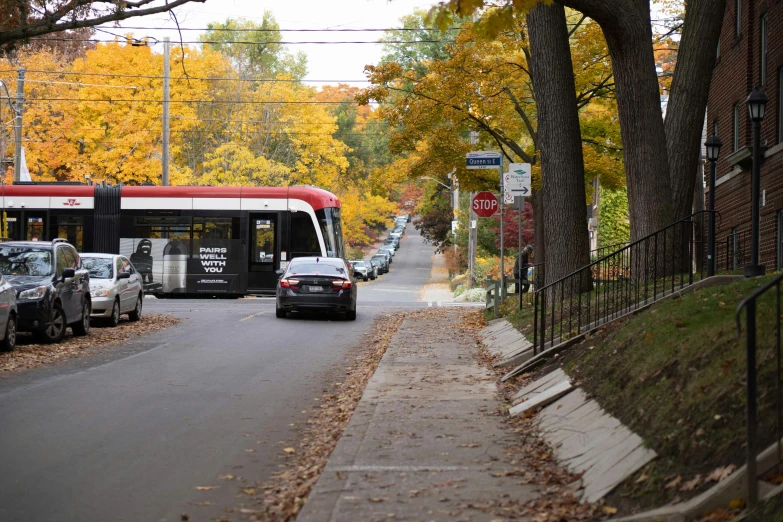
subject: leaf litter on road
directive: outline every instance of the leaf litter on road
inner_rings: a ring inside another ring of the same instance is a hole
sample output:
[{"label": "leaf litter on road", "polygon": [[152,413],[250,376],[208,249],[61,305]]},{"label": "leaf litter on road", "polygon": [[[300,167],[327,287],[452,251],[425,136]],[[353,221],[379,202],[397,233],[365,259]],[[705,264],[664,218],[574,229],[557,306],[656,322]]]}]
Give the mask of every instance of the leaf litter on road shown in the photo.
[{"label": "leaf litter on road", "polygon": [[[89,335],[82,337],[74,337],[69,332],[60,343],[50,344],[36,344],[31,335],[21,333],[18,337],[16,349],[11,352],[0,352],[0,376],[62,361],[68,359],[91,354],[115,344],[125,342],[158,331],[171,327],[179,323],[179,319],[173,316],[164,314],[149,314],[143,316],[142,320],[137,322],[123,321],[116,327],[91,327]],[[186,386],[181,384],[170,384],[174,386]]]}]

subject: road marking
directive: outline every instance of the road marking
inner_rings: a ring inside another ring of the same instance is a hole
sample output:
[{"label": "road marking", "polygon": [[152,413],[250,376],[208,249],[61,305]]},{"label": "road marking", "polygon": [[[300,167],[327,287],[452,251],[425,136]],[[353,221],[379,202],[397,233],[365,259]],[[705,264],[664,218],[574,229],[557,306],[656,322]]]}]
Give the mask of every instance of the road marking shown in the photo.
[{"label": "road marking", "polygon": [[247,320],[264,314],[265,312],[262,311],[255,314],[250,315],[239,320],[239,322],[242,322]]}]

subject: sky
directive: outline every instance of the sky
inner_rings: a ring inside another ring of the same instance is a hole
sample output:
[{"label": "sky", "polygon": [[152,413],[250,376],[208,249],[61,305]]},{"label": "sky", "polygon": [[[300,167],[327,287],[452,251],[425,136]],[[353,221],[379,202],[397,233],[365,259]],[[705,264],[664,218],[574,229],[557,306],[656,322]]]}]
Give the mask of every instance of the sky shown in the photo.
[{"label": "sky", "polygon": [[[377,41],[383,33],[377,32],[285,32],[284,29],[363,29],[400,27],[399,19],[417,8],[429,9],[437,0],[210,0],[200,3],[186,4],[175,11],[181,27],[185,28],[204,29],[209,22],[242,17],[260,21],[265,10],[270,10],[281,28],[283,41]],[[378,63],[383,47],[379,44],[303,44],[287,46],[290,52],[302,51],[308,56],[308,74],[304,80],[315,85],[322,85],[326,83],[349,83],[360,86],[366,83],[355,83],[365,79],[363,72],[365,65]],[[168,14],[147,17],[133,18],[124,22],[121,27],[140,27],[145,29],[123,29],[112,26],[105,27],[113,33],[122,34],[133,33],[136,37],[148,36],[161,40],[165,36],[169,36],[173,42],[179,39],[178,33],[170,29],[177,27]],[[187,31],[183,33],[183,41],[195,41],[201,32]],[[98,32],[95,37],[110,39],[110,35]],[[162,45],[156,45],[156,49],[162,49]]]}]

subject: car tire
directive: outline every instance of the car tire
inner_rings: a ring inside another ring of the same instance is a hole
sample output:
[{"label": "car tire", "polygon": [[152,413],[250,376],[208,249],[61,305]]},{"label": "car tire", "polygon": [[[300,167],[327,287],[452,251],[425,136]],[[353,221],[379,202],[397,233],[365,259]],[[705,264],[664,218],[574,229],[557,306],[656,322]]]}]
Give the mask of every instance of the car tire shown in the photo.
[{"label": "car tire", "polygon": [[118,326],[120,318],[120,311],[119,298],[114,300],[111,315],[107,320],[107,324],[112,327]]},{"label": "car tire", "polygon": [[362,279],[366,282],[369,280],[369,276],[366,276]]},{"label": "car tire", "polygon": [[143,303],[143,299],[141,293],[137,297],[137,301],[133,311],[129,312],[129,319],[133,322],[137,322],[141,320],[142,315]]},{"label": "car tire", "polygon": [[287,312],[284,310],[278,307],[276,307],[276,318],[286,318],[287,316]]},{"label": "car tire", "polygon": [[10,314],[7,322],[4,340],[0,344],[0,351],[5,352],[10,352],[14,350],[16,345],[16,338],[17,334],[16,329],[16,317],[14,314]]},{"label": "car tire", "polygon": [[89,301],[85,300],[83,307],[83,315],[81,319],[77,322],[72,325],[72,331],[74,336],[88,336],[90,329],[90,323],[91,305]]},{"label": "car tire", "polygon": [[351,321],[356,320],[357,314],[355,309],[347,312],[346,312],[345,316],[346,320],[347,320]]},{"label": "car tire", "polygon": [[52,320],[50,324],[43,329],[35,331],[35,335],[38,340],[43,343],[56,343],[61,341],[65,333],[67,326],[64,311],[61,305],[57,303],[55,303],[52,308]]}]

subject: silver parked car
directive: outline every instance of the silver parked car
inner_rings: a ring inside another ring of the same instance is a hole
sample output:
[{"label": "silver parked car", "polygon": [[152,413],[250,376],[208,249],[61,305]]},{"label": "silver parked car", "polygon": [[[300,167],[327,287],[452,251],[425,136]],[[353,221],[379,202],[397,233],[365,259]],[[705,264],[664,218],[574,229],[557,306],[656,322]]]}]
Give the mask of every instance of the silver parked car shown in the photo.
[{"label": "silver parked car", "polygon": [[115,326],[119,323],[120,315],[127,313],[131,321],[137,321],[141,319],[144,294],[143,295],[142,277],[125,256],[109,254],[86,253],[81,255],[83,266],[90,272],[90,291],[92,298],[92,308],[91,319],[98,318],[107,320],[111,326]]},{"label": "silver parked car", "polygon": [[13,351],[16,345],[17,329],[17,321],[18,313],[16,299],[16,289],[0,274],[0,337],[0,351],[8,352]]}]

